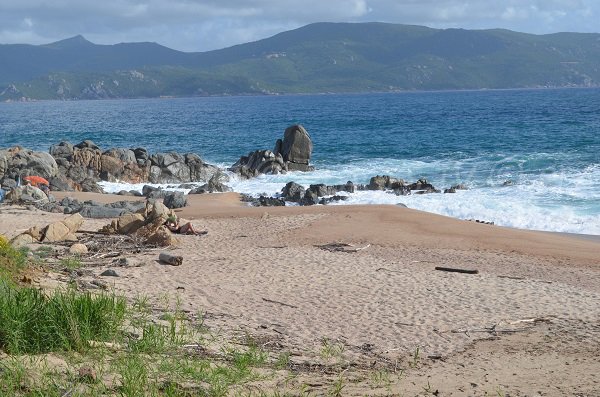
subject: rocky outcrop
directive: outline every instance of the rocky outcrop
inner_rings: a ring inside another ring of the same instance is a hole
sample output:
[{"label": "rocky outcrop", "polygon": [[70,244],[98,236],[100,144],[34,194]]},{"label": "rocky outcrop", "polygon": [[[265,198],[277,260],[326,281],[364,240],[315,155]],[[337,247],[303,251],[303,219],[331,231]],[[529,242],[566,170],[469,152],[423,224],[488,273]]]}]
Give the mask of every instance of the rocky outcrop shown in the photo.
[{"label": "rocky outcrop", "polygon": [[246,156],[243,156],[233,165],[228,169],[244,178],[250,178],[255,177],[261,174],[280,174],[289,171],[311,171],[315,169],[309,163],[312,152],[313,145],[309,133],[300,125],[289,126],[285,131],[283,140],[277,139],[274,150],[258,150],[250,153]]},{"label": "rocky outcrop", "polygon": [[277,140],[275,145],[274,154],[281,154],[283,161],[287,163],[287,169],[290,171],[311,171],[314,169],[308,165],[309,163],[313,148],[312,140],[310,136],[303,126],[299,125],[292,125],[285,130],[283,140]]},{"label": "rocky outcrop", "polygon": [[22,148],[17,146],[7,149],[0,149],[0,179],[3,185],[10,186],[5,184],[5,180],[9,180],[13,181],[21,177],[36,175],[43,177],[47,179],[57,176],[59,172],[58,164],[50,154],[43,152],[39,152]]},{"label": "rocky outcrop", "polygon": [[61,221],[49,224],[43,228],[33,227],[17,236],[11,241],[14,246],[21,246],[36,242],[45,242],[49,243],[67,241],[77,241],[77,238],[75,234],[83,224],[84,220],[82,216],[78,214],[73,214]]},{"label": "rocky outcrop", "polygon": [[97,182],[102,181],[120,181],[128,183],[164,183],[207,182],[219,169],[215,166],[207,164],[195,153],[180,154],[175,152],[149,154],[145,148],[128,149],[124,148],[112,148],[104,151],[89,139],[75,145],[65,141],[51,146],[49,153],[37,152],[17,147],[0,150],[0,182],[10,188],[16,178],[31,175],[39,175],[49,180],[51,190],[102,192]]}]

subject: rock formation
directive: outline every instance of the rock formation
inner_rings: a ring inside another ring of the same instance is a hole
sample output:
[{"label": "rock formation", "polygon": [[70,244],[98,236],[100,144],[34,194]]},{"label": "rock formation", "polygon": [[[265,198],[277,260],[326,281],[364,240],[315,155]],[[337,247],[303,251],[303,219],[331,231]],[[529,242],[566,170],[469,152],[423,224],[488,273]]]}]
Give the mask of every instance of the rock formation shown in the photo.
[{"label": "rock formation", "polygon": [[51,190],[64,191],[80,191],[103,192],[96,182],[103,181],[120,181],[128,183],[162,183],[207,182],[218,171],[217,167],[206,163],[197,155],[192,153],[182,154],[174,152],[149,154],[147,150],[142,148],[129,149],[115,148],[103,151],[92,141],[86,140],[76,145],[66,142],[61,142],[50,147],[49,153],[37,152],[17,147],[0,150],[0,183],[9,188],[14,187],[16,178],[31,175],[39,175],[49,180]]},{"label": "rock formation", "polygon": [[242,156],[229,170],[238,174],[244,178],[251,178],[263,174],[280,174],[289,171],[311,171],[315,169],[309,163],[312,152],[313,145],[309,133],[300,125],[294,125],[289,127],[285,130],[283,140],[277,139],[274,150],[259,150],[251,152],[246,156]]}]

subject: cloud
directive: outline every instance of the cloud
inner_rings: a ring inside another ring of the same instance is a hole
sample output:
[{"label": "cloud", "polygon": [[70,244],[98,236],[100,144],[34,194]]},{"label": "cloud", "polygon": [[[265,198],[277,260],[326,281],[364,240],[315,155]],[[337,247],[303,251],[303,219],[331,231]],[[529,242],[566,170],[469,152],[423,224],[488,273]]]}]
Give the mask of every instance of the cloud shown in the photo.
[{"label": "cloud", "polygon": [[176,49],[194,51],[213,49],[255,40],[314,22],[352,22],[375,21],[423,25],[440,28],[457,27],[481,29],[490,28],[503,28],[534,33],[549,33],[559,31],[598,31],[597,22],[600,18],[600,2],[595,0],[452,0],[198,0],[54,0],[3,0],[0,4],[0,43],[24,42],[37,44],[49,42],[80,34],[95,42],[107,44],[136,41],[154,41]]}]

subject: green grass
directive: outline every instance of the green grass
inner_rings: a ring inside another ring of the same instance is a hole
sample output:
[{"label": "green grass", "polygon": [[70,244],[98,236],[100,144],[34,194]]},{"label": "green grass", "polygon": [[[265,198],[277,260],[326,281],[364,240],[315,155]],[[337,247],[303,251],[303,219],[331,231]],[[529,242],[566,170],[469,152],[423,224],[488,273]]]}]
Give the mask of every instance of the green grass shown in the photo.
[{"label": "green grass", "polygon": [[20,249],[15,248],[9,243],[7,238],[1,235],[0,236],[0,278],[15,280],[21,271],[26,267],[27,261],[27,254],[28,250],[26,248]]},{"label": "green grass", "polygon": [[48,296],[38,289],[17,287],[5,280],[0,280],[0,348],[11,354],[29,353],[34,354],[63,350],[73,350],[82,351],[89,347],[89,341],[108,341],[115,337],[123,323],[125,311],[125,300],[109,294],[92,295],[91,293],[79,293],[73,290],[58,291]]}]

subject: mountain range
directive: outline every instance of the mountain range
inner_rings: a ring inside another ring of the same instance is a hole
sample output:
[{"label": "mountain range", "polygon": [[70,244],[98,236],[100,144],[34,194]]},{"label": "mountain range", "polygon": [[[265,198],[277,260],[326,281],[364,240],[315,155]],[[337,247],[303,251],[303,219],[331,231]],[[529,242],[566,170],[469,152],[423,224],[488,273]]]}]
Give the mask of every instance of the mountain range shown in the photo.
[{"label": "mountain range", "polygon": [[413,90],[495,89],[558,87],[600,87],[600,34],[566,33],[535,35],[500,29],[485,30],[435,29],[419,26],[379,23],[315,23],[262,40],[213,51],[190,53],[173,50],[155,43],[124,43],[112,45],[97,45],[80,36],[45,45],[28,45],[22,44],[0,45],[0,101],[51,99],[82,99],[261,94],[371,92],[391,92]]}]

